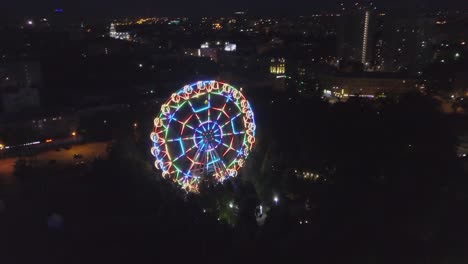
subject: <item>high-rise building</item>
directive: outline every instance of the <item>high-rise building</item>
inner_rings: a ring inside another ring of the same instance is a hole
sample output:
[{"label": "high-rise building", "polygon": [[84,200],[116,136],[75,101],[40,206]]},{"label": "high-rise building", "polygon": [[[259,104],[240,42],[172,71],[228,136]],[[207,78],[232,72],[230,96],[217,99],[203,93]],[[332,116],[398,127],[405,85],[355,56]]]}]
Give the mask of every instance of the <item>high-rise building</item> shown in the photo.
[{"label": "high-rise building", "polygon": [[129,32],[125,32],[117,31],[116,26],[113,22],[112,24],[111,22],[109,30],[109,35],[111,38],[125,40],[130,40],[130,36]]},{"label": "high-rise building", "polygon": [[371,66],[374,57],[376,22],[376,13],[373,4],[365,5],[356,4],[352,9],[343,9],[347,11],[343,12],[338,20],[338,30],[337,34],[338,46],[338,55],[342,60],[351,61],[359,61],[368,68]]},{"label": "high-rise building", "polygon": [[369,60],[368,52],[370,44],[369,45],[370,38],[369,33],[370,27],[369,29],[371,15],[370,11],[366,10],[364,14],[364,23],[362,33],[363,31],[362,38],[362,46],[361,59],[361,63],[365,65],[368,64],[368,58]]},{"label": "high-rise building", "polygon": [[379,40],[382,44],[379,55],[381,59],[380,61],[382,68],[386,71],[403,71],[415,74],[421,70],[432,58],[431,46],[432,46],[431,36],[432,24],[430,18],[426,18],[422,16],[416,16],[413,14],[405,14],[397,13],[395,14],[387,14],[383,19],[383,26]]},{"label": "high-rise building", "polygon": [[0,99],[2,111],[7,113],[18,112],[30,109],[37,109],[40,105],[39,90],[42,85],[42,77],[39,63],[31,62],[22,62],[20,63],[11,63],[0,65]]}]

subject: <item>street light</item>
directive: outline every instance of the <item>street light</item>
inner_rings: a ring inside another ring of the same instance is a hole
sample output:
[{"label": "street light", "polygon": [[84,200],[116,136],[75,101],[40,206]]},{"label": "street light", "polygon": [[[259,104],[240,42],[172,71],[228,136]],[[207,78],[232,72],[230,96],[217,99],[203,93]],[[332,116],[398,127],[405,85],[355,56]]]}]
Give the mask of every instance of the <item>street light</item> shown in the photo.
[{"label": "street light", "polygon": [[0,143],[0,158],[3,158],[4,152],[3,150],[5,149],[5,145]]},{"label": "street light", "polygon": [[76,138],[77,134],[77,133],[78,132],[74,131],[70,134],[73,136],[73,141],[76,145],[77,141],[77,136]]},{"label": "street light", "polygon": [[276,205],[278,204],[279,200],[278,196],[274,196],[274,199],[273,199]]}]

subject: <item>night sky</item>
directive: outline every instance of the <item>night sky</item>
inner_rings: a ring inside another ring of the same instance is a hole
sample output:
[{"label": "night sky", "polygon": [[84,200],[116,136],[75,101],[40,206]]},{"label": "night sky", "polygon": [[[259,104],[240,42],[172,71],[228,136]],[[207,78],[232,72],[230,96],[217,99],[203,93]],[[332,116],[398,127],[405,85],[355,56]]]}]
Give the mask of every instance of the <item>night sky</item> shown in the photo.
[{"label": "night sky", "polygon": [[[233,10],[248,9],[251,13],[260,14],[272,14],[276,15],[299,14],[309,14],[321,9],[326,9],[337,7],[339,2],[351,3],[357,0],[330,0],[238,0],[234,1],[218,0],[144,0],[36,0],[4,0],[0,9],[0,14],[13,16],[44,15],[50,14],[56,8],[63,8],[68,14],[76,16],[108,16],[131,15],[164,15],[191,16],[202,16],[231,14]],[[378,6],[385,7],[439,8],[468,8],[468,0],[376,0],[375,2]]]}]

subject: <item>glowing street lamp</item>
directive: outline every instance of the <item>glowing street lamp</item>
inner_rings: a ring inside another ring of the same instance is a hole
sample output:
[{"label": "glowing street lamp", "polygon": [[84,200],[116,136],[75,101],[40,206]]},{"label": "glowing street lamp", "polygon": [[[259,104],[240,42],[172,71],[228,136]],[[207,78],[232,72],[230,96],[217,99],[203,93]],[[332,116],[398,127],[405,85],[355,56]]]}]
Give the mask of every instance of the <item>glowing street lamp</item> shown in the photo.
[{"label": "glowing street lamp", "polygon": [[0,158],[2,158],[4,154],[4,151],[3,150],[5,149],[5,145],[0,143]]},{"label": "glowing street lamp", "polygon": [[274,196],[274,199],[273,199],[276,205],[278,204],[279,200],[278,196]]},{"label": "glowing street lamp", "polygon": [[71,134],[73,138],[74,143],[76,144],[77,142],[77,132],[75,131],[74,130]]}]

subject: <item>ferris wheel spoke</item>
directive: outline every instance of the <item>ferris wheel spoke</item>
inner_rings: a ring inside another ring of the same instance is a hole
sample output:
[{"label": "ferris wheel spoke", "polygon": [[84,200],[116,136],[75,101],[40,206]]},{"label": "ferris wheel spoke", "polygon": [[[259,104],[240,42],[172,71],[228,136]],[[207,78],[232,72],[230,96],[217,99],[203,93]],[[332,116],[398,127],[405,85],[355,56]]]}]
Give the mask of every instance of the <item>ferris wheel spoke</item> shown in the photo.
[{"label": "ferris wheel spoke", "polygon": [[185,141],[186,140],[190,140],[203,138],[203,136],[192,136],[194,137],[189,137],[183,138],[181,139]]},{"label": "ferris wheel spoke", "polygon": [[204,138],[201,136],[194,136],[192,137],[179,138],[171,139],[167,139],[166,142],[173,142],[181,140],[183,141],[197,139]]},{"label": "ferris wheel spoke", "polygon": [[186,154],[185,153],[185,149],[184,144],[181,138],[179,138],[179,141],[178,139],[182,153]]},{"label": "ferris wheel spoke", "polygon": [[227,136],[238,135],[246,134],[245,133],[244,131],[240,131],[236,133],[227,133],[223,134],[223,136]]},{"label": "ferris wheel spoke", "polygon": [[211,161],[207,162],[206,165],[207,168],[211,165],[217,162],[221,161],[221,159],[219,158],[214,158],[212,157]]},{"label": "ferris wheel spoke", "polygon": [[220,112],[218,115],[217,119],[216,120],[216,121],[220,121],[218,120],[220,119],[222,114],[226,115],[228,118],[229,116],[225,111],[225,107],[227,106],[227,102],[226,101],[222,108],[212,108]]},{"label": "ferris wheel spoke", "polygon": [[225,146],[227,148],[225,152],[223,153],[223,157],[226,156],[229,151],[234,150],[232,147],[224,143],[223,142],[223,146]]},{"label": "ferris wheel spoke", "polygon": [[199,159],[200,154],[201,152],[200,148],[199,148],[196,153],[193,159],[191,159],[191,158],[187,156],[187,157],[191,162],[191,164],[187,172],[187,174],[191,174],[190,173],[195,166],[196,165],[202,165],[203,163],[198,161]]},{"label": "ferris wheel spoke", "polygon": [[208,117],[208,121],[211,121],[211,95],[212,94],[208,93],[208,104],[209,108],[207,109]]},{"label": "ferris wheel spoke", "polygon": [[235,151],[235,149],[231,146],[233,145],[234,137],[232,137],[231,140],[230,145],[228,145],[223,142],[222,145],[226,147],[228,149],[223,153],[223,157],[231,150]]},{"label": "ferris wheel spoke", "polygon": [[202,124],[203,123],[199,116],[197,115],[199,114],[194,113],[196,114],[194,114],[199,122],[199,124]]},{"label": "ferris wheel spoke", "polygon": [[[191,161],[191,164],[195,165],[196,164],[202,164],[199,162],[195,161],[195,160],[190,158],[190,157],[187,156],[187,159]],[[191,171],[192,166],[190,169]]]},{"label": "ferris wheel spoke", "polygon": [[210,101],[207,102],[207,106],[202,107],[197,109],[195,109],[190,101],[188,101],[189,105],[191,106],[192,110],[194,113],[198,113],[208,110],[211,106],[211,105]]},{"label": "ferris wheel spoke", "polygon": [[193,127],[187,124],[191,119],[193,116],[193,114],[191,115],[183,122],[177,119],[173,119],[175,120],[182,125],[181,134],[182,135],[185,129],[185,127],[187,127],[193,130],[196,130]]},{"label": "ferris wheel spoke", "polygon": [[185,156],[187,156],[187,157],[190,161],[190,158],[188,158],[187,154],[197,146],[195,145],[185,151],[180,155],[174,159],[174,162]]},{"label": "ferris wheel spoke", "polygon": [[238,117],[241,115],[242,115],[242,113],[238,113],[238,114],[229,120],[220,127],[223,128],[227,125],[232,122]]}]

